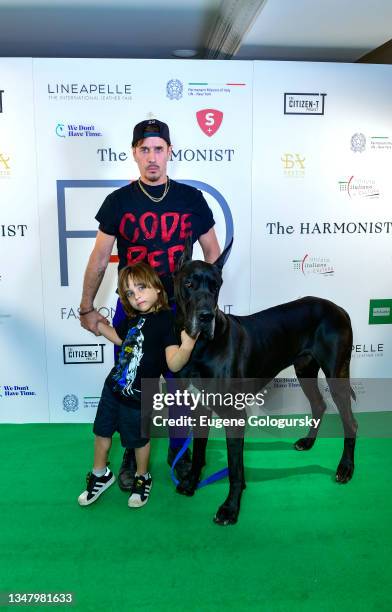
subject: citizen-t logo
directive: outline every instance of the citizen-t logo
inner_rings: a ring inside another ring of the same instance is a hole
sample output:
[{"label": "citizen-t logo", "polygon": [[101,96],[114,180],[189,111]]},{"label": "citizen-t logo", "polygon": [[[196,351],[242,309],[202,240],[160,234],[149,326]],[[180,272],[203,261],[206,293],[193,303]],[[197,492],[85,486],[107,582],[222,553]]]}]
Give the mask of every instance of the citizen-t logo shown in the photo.
[{"label": "citizen-t logo", "polygon": [[0,90],[0,113],[3,113],[3,98],[4,90]]},{"label": "citizen-t logo", "polygon": [[64,364],[95,364],[104,362],[104,344],[83,344],[79,345],[75,344],[63,345],[63,360]]},{"label": "citizen-t logo", "polygon": [[326,93],[284,93],[284,114],[289,115],[324,115]]}]

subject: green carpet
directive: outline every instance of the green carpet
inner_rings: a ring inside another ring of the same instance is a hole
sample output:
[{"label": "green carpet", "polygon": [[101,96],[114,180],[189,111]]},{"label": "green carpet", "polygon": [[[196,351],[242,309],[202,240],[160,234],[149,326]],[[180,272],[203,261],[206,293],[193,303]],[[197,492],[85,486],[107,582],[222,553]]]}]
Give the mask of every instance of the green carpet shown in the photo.
[{"label": "green carpet", "polygon": [[[347,485],[338,485],[332,480],[343,448],[340,439],[320,439],[312,451],[300,453],[293,450],[291,440],[250,440],[246,442],[245,457],[247,488],[243,496],[241,516],[237,525],[224,528],[212,524],[213,514],[226,495],[228,481],[222,481],[197,492],[192,499],[175,494],[166,462],[167,439],[154,440],[151,468],[154,482],[150,501],[146,507],[134,510],[127,508],[127,496],[115,484],[92,506],[80,509],[76,499],[84,487],[85,474],[91,467],[93,440],[90,425],[4,425],[0,427],[2,458],[0,569],[0,590],[18,592],[73,592],[77,603],[70,610],[150,610],[167,611],[264,610],[268,611],[309,610],[390,610],[392,606],[391,569],[392,497],[390,491],[390,475],[392,471],[392,439],[358,439],[355,478]],[[208,449],[208,473],[226,466],[225,445],[223,440],[211,440]],[[116,472],[123,452],[116,436],[110,464]]]}]

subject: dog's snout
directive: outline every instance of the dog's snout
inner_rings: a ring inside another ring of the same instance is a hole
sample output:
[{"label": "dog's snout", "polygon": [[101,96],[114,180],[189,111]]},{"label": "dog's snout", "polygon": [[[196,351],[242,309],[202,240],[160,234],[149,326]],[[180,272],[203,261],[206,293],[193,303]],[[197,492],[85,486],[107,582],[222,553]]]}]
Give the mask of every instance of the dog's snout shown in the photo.
[{"label": "dog's snout", "polygon": [[199,320],[202,322],[210,322],[213,320],[214,316],[214,314],[210,311],[203,311],[199,313]]}]

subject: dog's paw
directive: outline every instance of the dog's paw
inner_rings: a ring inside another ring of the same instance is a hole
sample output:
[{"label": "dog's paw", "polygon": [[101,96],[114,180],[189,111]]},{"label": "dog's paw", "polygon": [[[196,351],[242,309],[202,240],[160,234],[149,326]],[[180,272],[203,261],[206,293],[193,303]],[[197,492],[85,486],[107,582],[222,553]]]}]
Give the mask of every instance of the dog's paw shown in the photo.
[{"label": "dog's paw", "polygon": [[176,491],[181,494],[187,496],[193,496],[197,488],[198,482],[199,482],[199,478],[189,473],[185,478],[180,481],[176,488]]},{"label": "dog's paw", "polygon": [[306,437],[300,439],[294,444],[294,448],[299,451],[305,451],[310,450],[313,446],[315,442],[315,438],[313,438]]},{"label": "dog's paw", "polygon": [[214,523],[221,526],[225,526],[237,523],[239,510],[230,507],[223,504],[218,510],[213,520]]},{"label": "dog's paw", "polygon": [[338,466],[336,473],[336,481],[341,484],[345,484],[352,478],[354,471],[354,463],[350,460],[341,460]]}]

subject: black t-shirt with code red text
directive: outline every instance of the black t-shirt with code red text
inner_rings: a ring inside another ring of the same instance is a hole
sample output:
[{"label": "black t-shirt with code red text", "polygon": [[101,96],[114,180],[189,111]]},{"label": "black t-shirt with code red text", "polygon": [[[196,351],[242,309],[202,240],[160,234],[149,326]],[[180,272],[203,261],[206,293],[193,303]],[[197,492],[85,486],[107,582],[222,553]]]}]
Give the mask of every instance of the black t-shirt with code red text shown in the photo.
[{"label": "black t-shirt with code red text", "polygon": [[[170,188],[164,199],[157,203],[150,200],[141,190],[137,181],[116,190],[107,196],[96,216],[101,231],[116,237],[119,260],[119,270],[126,266],[142,261],[150,264],[159,275],[170,298],[173,296],[172,274],[184,248],[186,238],[191,235],[193,244],[215,224],[212,212],[200,191],[191,186],[170,180]],[[154,197],[160,197],[164,190],[164,185],[152,186],[143,183],[143,187]]]}]

